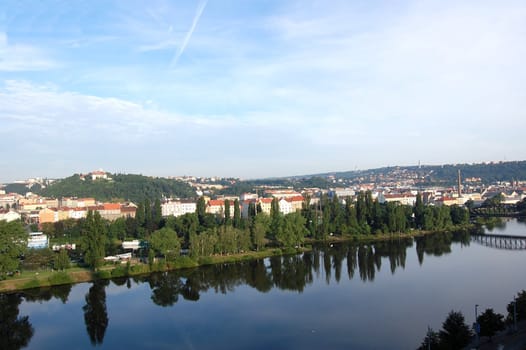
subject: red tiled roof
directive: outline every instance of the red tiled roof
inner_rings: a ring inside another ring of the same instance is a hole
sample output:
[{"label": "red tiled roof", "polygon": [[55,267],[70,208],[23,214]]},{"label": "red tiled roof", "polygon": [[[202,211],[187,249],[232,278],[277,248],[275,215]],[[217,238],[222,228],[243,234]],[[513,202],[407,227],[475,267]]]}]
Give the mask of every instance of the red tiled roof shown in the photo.
[{"label": "red tiled roof", "polygon": [[118,203],[105,203],[103,204],[104,210],[119,210],[121,207],[122,206]]},{"label": "red tiled roof", "polygon": [[122,206],[121,208],[121,212],[136,212],[136,208],[132,206]]}]

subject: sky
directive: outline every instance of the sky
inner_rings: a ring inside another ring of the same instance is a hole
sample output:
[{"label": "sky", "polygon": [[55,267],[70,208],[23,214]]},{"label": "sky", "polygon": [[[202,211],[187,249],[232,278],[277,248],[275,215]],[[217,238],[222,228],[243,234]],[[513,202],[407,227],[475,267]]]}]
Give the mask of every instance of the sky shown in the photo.
[{"label": "sky", "polygon": [[0,11],[0,182],[37,177],[63,177],[101,168],[110,172],[165,176],[187,175],[256,178],[372,168],[397,165],[475,163],[486,161],[526,159],[526,2],[522,0],[414,0],[328,0],[164,0],[63,0],[1,0]]}]

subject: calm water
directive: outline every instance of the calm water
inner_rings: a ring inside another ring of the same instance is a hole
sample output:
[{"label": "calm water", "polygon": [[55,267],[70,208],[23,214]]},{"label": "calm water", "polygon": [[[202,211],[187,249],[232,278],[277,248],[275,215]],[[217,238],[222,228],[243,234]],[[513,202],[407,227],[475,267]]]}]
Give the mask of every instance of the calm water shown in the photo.
[{"label": "calm water", "polygon": [[[28,349],[88,349],[94,347],[113,349],[247,349],[414,349],[419,345],[429,325],[437,331],[450,310],[462,310],[468,323],[474,322],[474,304],[479,304],[479,311],[490,307],[505,314],[505,306],[519,290],[526,289],[526,276],[522,270],[526,261],[526,250],[515,251],[492,248],[474,243],[467,234],[452,234],[366,245],[344,244],[318,247],[313,253],[155,275],[148,277],[82,284],[14,295],[0,295],[2,322],[0,332],[21,340],[29,338]],[[526,224],[513,220],[492,229],[492,233],[526,234]],[[0,348],[5,349],[10,339],[0,339]],[[29,323],[34,329],[33,336],[27,331]]]}]

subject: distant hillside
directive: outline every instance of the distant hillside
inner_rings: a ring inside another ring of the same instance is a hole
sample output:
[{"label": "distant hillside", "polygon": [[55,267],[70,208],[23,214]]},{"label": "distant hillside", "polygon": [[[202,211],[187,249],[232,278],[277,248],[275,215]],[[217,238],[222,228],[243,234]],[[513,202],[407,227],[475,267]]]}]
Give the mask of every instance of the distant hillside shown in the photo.
[{"label": "distant hillside", "polygon": [[331,175],[339,178],[356,179],[362,178],[364,179],[373,178],[395,172],[414,172],[424,179],[424,183],[433,184],[453,184],[456,182],[457,172],[460,168],[462,174],[462,178],[470,178],[472,177],[481,178],[482,182],[487,184],[498,181],[526,180],[526,161],[511,161],[507,162],[468,164],[453,164],[430,166],[428,165],[414,166],[387,167],[374,169],[355,171],[329,173],[312,175],[326,177]]},{"label": "distant hillside", "polygon": [[83,181],[78,174],[55,182],[39,192],[40,195],[52,197],[93,197],[98,200],[103,201],[108,201],[114,199],[120,199],[138,202],[147,199],[153,200],[165,196],[169,196],[186,198],[195,196],[195,193],[189,185],[181,181],[163,178],[154,178],[140,175],[124,174],[112,174],[111,181],[99,179],[100,180],[91,180],[88,176]]}]

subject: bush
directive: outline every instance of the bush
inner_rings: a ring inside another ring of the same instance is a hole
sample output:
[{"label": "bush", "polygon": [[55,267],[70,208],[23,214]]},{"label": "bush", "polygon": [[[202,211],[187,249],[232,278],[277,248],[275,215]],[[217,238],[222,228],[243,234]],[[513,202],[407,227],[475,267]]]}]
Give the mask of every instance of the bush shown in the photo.
[{"label": "bush", "polygon": [[140,264],[141,265],[134,265],[130,266],[129,270],[130,274],[135,274],[133,275],[140,274],[149,273],[149,266]]},{"label": "bush", "polygon": [[178,258],[177,258],[174,265],[175,268],[188,268],[195,267],[198,265],[196,261],[191,258],[187,256],[182,256]]},{"label": "bush", "polygon": [[288,247],[283,249],[283,254],[288,255],[295,254],[299,251],[295,248],[291,247]]},{"label": "bush", "polygon": [[210,265],[214,263],[212,257],[206,256],[204,257],[199,257],[198,260],[199,265]]},{"label": "bush", "polygon": [[33,278],[33,279],[29,281],[23,285],[23,289],[28,289],[37,288],[41,287],[41,285],[37,278]]},{"label": "bush", "polygon": [[117,267],[111,271],[111,277],[120,277],[127,276],[128,272],[129,271],[125,268],[121,266],[119,266]]},{"label": "bush", "polygon": [[52,285],[56,285],[69,284],[73,283],[73,281],[69,275],[65,272],[56,272],[58,273],[53,273],[48,279],[49,283]]},{"label": "bush", "polygon": [[111,278],[112,274],[113,273],[109,270],[100,270],[96,272],[94,277],[96,278],[94,279],[107,279]]}]

